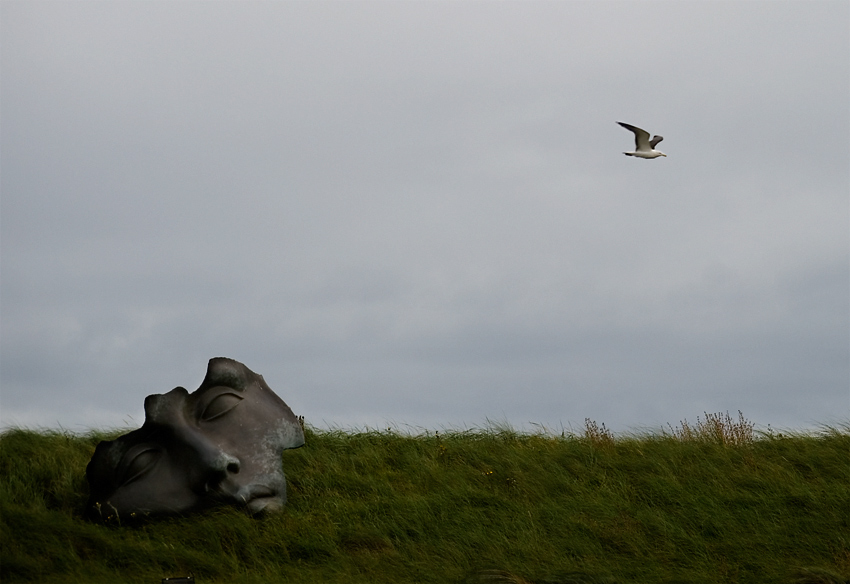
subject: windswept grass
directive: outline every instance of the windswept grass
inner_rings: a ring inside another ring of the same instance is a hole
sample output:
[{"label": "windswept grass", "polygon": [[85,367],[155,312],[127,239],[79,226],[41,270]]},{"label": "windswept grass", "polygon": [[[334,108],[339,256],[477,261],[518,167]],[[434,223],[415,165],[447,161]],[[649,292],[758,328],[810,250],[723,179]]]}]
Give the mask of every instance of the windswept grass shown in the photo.
[{"label": "windswept grass", "polygon": [[12,430],[0,436],[0,511],[2,542],[0,573],[3,582],[159,582],[164,577],[194,574],[199,584],[215,582],[528,583],[616,582],[621,583],[817,583],[848,582],[850,561],[850,428],[826,429],[817,434],[757,434],[740,413],[737,422],[727,415],[707,414],[704,419],[654,434],[620,437],[588,419],[583,435],[520,434],[505,428],[411,436],[388,432],[307,431],[307,447],[283,455],[289,486],[289,502],[284,512],[257,521],[231,508],[122,528],[91,524],[80,517],[88,493],[83,471],[98,441],[112,436]]}]

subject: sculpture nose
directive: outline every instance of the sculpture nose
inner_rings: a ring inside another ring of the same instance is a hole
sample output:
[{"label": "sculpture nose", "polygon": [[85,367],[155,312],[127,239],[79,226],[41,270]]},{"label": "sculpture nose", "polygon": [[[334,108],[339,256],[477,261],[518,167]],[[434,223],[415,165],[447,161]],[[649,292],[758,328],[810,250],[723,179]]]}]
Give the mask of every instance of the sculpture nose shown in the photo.
[{"label": "sculpture nose", "polygon": [[231,474],[238,474],[241,466],[239,459],[228,454],[217,448],[212,451],[204,454],[202,463],[206,469],[211,474],[220,474],[224,476]]},{"label": "sculpture nose", "polygon": [[240,463],[238,459],[219,450],[214,457],[208,459],[204,465],[202,476],[203,486],[203,491],[208,492],[218,490],[221,484],[231,475],[238,474],[240,469]]},{"label": "sculpture nose", "polygon": [[232,475],[239,474],[242,465],[238,458],[226,452],[220,447],[201,434],[192,429],[186,428],[181,439],[188,447],[198,472],[196,482],[198,488],[204,492],[217,489],[220,484]]}]

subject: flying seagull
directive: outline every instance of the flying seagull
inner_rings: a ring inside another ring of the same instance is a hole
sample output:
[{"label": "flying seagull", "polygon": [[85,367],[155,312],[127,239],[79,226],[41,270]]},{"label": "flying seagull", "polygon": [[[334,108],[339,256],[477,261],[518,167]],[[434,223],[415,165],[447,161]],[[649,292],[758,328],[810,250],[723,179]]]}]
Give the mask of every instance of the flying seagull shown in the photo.
[{"label": "flying seagull", "polygon": [[648,159],[653,159],[662,156],[666,157],[667,155],[655,149],[656,145],[663,140],[663,136],[655,135],[650,141],[650,134],[644,130],[635,126],[621,122],[616,122],[620,125],[635,134],[635,138],[636,150],[632,152],[624,152],[625,155]]}]

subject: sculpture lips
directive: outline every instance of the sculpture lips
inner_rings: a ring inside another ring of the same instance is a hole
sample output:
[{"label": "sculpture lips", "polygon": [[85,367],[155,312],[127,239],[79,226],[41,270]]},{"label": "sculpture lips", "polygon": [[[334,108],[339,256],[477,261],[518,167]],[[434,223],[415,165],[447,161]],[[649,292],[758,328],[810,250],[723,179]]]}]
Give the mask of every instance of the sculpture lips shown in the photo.
[{"label": "sculpture lips", "polygon": [[238,494],[239,498],[243,500],[247,504],[256,499],[268,498],[277,496],[277,494],[272,488],[260,484],[255,485],[251,485],[240,490]]},{"label": "sculpture lips", "polygon": [[256,514],[275,511],[280,509],[283,505],[282,499],[277,491],[267,486],[260,484],[255,484],[240,489],[238,496],[239,500],[238,504],[246,506],[250,513]]},{"label": "sculpture lips", "polygon": [[220,484],[211,494],[213,498],[232,504],[251,507],[255,501],[267,499],[275,499],[279,497],[278,492],[270,487],[262,484],[255,484],[244,486],[235,490],[229,489],[224,484]]}]

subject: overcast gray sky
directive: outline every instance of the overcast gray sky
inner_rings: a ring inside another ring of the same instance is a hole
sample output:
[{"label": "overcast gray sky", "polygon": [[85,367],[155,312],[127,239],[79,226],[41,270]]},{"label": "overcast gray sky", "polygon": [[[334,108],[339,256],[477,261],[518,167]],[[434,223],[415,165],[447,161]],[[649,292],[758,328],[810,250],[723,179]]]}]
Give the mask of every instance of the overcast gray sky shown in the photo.
[{"label": "overcast gray sky", "polygon": [[[619,431],[694,420],[705,412],[738,412],[762,426],[801,429],[848,420],[850,399],[850,2],[14,2],[1,3],[0,147],[0,354],[1,424],[84,429],[140,425],[144,396],[182,386],[197,389],[211,356],[231,356],[259,373],[296,412],[316,426],[441,428],[481,426],[489,419],[520,427],[579,428],[588,417]],[[666,158],[643,160],[623,156],[635,143],[618,119],[662,135]]]}]

